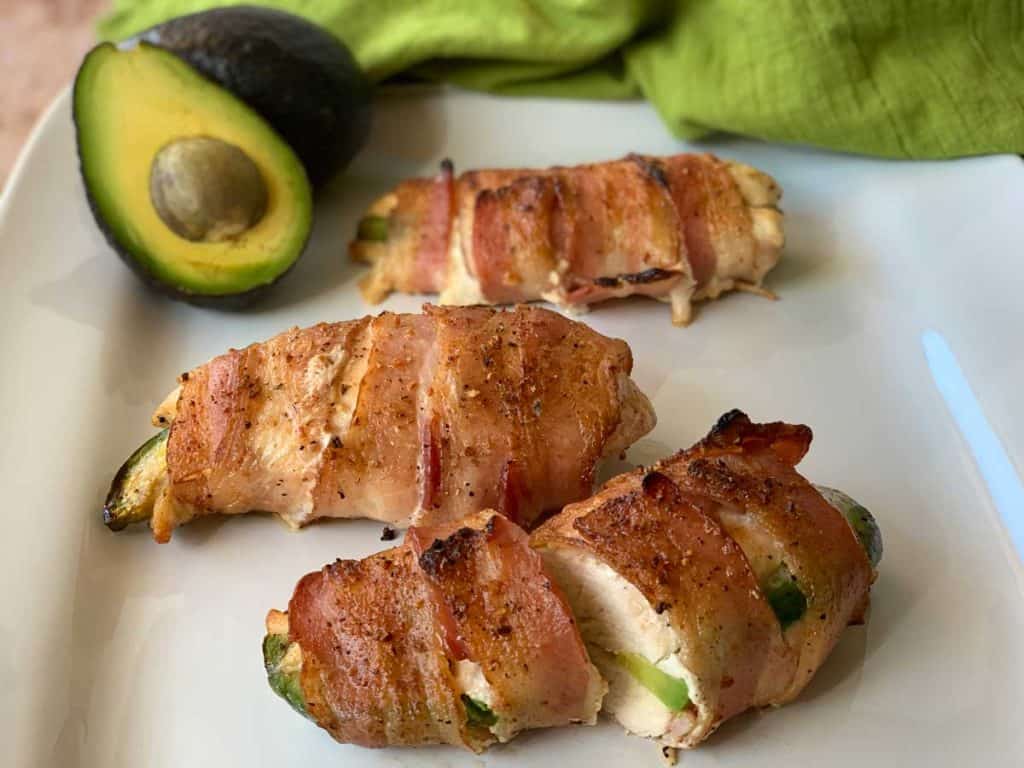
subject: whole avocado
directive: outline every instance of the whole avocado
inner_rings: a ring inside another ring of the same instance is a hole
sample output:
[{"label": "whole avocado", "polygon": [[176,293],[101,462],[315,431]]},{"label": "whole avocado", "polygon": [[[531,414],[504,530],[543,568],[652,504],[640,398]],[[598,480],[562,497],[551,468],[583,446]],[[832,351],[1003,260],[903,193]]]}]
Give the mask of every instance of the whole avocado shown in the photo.
[{"label": "whole avocado", "polygon": [[121,48],[103,42],[86,55],[74,81],[72,109],[80,169],[87,198],[99,227],[118,256],[145,282],[175,298],[206,306],[232,308],[247,306],[280,280],[301,256],[311,231],[313,212],[312,190],[301,160],[289,144],[258,113],[226,89],[208,79],[172,52],[142,42]]},{"label": "whole avocado", "polygon": [[269,8],[242,5],[214,9],[172,19],[140,34],[138,38],[174,53],[206,77],[220,84],[260,114],[291,146],[303,164],[315,188],[346,167],[367,140],[372,118],[371,85],[346,46],[329,32],[302,17]]}]

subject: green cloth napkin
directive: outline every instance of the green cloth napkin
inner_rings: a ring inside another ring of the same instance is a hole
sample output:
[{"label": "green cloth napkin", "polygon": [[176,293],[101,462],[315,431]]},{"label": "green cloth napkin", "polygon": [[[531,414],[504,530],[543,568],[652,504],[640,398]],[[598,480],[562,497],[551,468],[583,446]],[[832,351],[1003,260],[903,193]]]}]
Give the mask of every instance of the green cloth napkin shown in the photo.
[{"label": "green cloth napkin", "polygon": [[[319,23],[345,41],[374,80],[383,81],[401,74],[452,82],[465,87],[506,94],[615,99],[643,96],[652,102],[671,131],[682,139],[696,139],[717,131],[893,158],[943,158],[975,154],[1024,152],[1024,4],[1016,0],[626,0],[272,0],[263,4],[295,12]],[[114,0],[114,9],[99,25],[103,38],[121,39],[170,17],[224,4],[205,0]]]}]

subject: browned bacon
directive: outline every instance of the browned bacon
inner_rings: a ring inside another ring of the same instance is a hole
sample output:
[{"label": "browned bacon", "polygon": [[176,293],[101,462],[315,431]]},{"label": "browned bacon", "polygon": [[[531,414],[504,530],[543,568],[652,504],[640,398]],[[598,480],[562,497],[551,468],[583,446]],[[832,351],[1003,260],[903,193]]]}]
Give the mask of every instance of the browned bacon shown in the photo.
[{"label": "browned bacon", "polygon": [[[451,185],[451,165],[446,163],[436,181],[410,180],[374,204],[368,213],[386,236],[377,240],[357,239],[349,248],[354,258],[372,263],[374,268],[361,285],[368,301],[378,302],[390,292],[441,292],[441,303],[514,303],[545,299],[570,308],[637,293],[673,302],[673,321],[689,322],[691,300],[714,298],[732,289],[759,291],[764,275],[777,263],[783,242],[778,186],[770,177],[746,165],[722,161],[711,155],[682,154],[663,158],[631,155],[622,160],[567,168],[470,171],[456,179],[451,197],[437,191]],[[444,233],[438,224],[444,207],[437,199],[454,200]]]},{"label": "browned bacon", "polygon": [[444,522],[490,506],[528,527],[540,516],[591,493],[595,465],[603,456],[618,453],[653,426],[652,407],[628,377],[633,363],[628,346],[553,312],[525,306],[506,312],[487,308],[426,308],[424,314],[380,316],[289,331],[264,342],[222,355],[183,376],[180,389],[162,406],[159,418],[172,422],[167,448],[167,483],[152,515],[155,538],[167,541],[174,527],[198,515],[258,510],[275,513],[296,527],[322,517],[366,517],[398,524]]},{"label": "browned bacon", "polygon": [[[601,647],[610,634],[588,636],[587,626],[598,626],[611,615],[582,602],[584,568],[591,574],[609,566],[621,583],[635,587],[655,612],[666,620],[679,644],[676,657],[687,673],[690,703],[651,733],[666,745],[685,748],[701,742],[726,719],[752,707],[783,704],[797,696],[828,656],[845,627],[862,619],[874,573],[870,560],[848,521],[794,467],[810,447],[811,430],[803,425],[755,424],[736,410],[725,415],[702,442],[653,466],[615,477],[590,499],[572,504],[533,533],[533,543],[552,563],[577,611],[587,641],[599,643],[597,652],[620,653],[631,649]],[[803,614],[783,624],[765,596],[772,588],[771,575],[783,566],[807,600]]]},{"label": "browned bacon", "polygon": [[[490,510],[444,526],[410,528],[404,545],[357,561],[338,561],[300,580],[287,611],[288,639],[302,650],[300,680],[307,714],[339,741],[371,747],[447,743],[479,751],[495,740],[507,741],[521,730],[594,721],[605,688],[590,662],[568,607],[520,527]],[[496,721],[488,727],[469,721],[465,696],[484,697]],[[472,665],[485,682],[458,673],[464,664]]]}]

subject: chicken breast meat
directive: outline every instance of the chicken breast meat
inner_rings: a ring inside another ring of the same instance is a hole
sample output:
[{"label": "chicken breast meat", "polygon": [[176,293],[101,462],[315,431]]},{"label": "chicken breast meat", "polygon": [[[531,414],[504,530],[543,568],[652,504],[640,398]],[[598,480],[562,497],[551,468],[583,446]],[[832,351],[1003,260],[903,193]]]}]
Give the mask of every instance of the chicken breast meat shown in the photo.
[{"label": "chicken breast meat", "polygon": [[491,509],[458,520],[410,528],[402,545],[359,561],[339,561],[301,579],[286,612],[269,612],[263,653],[271,688],[342,742],[373,746],[447,743],[478,751],[527,729],[592,722],[601,707],[632,732],[652,738],[668,749],[697,746],[726,720],[750,708],[781,705],[797,697],[827,657],[847,625],[863,621],[883,544],[873,516],[844,493],[810,485],[794,468],[810,446],[809,428],[781,423],[755,424],[737,410],[725,415],[703,441],[653,466],[614,477],[589,499],[569,505],[530,535]]},{"label": "chicken breast meat", "polygon": [[373,747],[446,743],[479,752],[496,741],[506,742],[525,729],[594,722],[606,687],[587,654],[563,595],[551,580],[539,555],[530,548],[527,533],[489,509],[453,524],[410,528],[403,545],[357,561],[338,561],[304,577],[296,587],[287,612],[270,611],[263,653],[271,687],[340,742]]},{"label": "chicken breast meat", "polygon": [[652,738],[669,747],[692,747],[704,740],[725,720],[752,707],[777,706],[795,699],[827,657],[847,624],[862,622],[881,549],[881,538],[870,514],[854,502],[833,504],[834,491],[814,487],[793,469],[808,449],[812,434],[805,425],[754,424],[736,410],[723,417],[704,441],[653,466],[617,477],[588,500],[573,504],[536,530],[531,539],[566,594],[592,658],[610,685],[603,707],[631,732]]},{"label": "chicken breast meat", "polygon": [[293,528],[323,517],[364,517],[401,525],[440,523],[490,506],[523,526],[592,492],[595,468],[603,457],[618,454],[655,425],[651,404],[630,379],[632,360],[628,346],[558,314],[538,308],[440,308],[427,305],[421,315],[388,314],[288,331],[267,341],[229,352],[181,376],[180,385],[155,412],[154,423],[170,429],[163,440],[150,441],[118,474],[104,513],[112,528],[149,518],[155,539],[166,542],[175,527],[201,515],[274,512]]},{"label": "chicken breast meat", "polygon": [[779,187],[771,177],[747,165],[694,154],[655,157],[632,154],[618,161],[542,170],[518,169],[469,171],[455,178],[451,162],[445,161],[435,179],[410,179],[370,207],[349,250],[353,258],[373,265],[361,285],[365,299],[376,304],[393,291],[440,294],[441,304],[498,304],[547,300],[571,310],[616,297],[646,295],[671,303],[673,323],[688,324],[695,300],[713,299],[732,289],[771,295],[761,287],[765,275],[777,264],[784,241]]}]

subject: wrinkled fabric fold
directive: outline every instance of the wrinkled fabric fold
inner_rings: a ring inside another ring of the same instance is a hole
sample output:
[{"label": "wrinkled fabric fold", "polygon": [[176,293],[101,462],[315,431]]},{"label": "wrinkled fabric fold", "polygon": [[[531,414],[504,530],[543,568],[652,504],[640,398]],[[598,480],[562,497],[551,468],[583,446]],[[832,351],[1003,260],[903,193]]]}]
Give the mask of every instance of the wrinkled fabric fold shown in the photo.
[{"label": "wrinkled fabric fold", "polygon": [[[693,0],[675,3],[652,0],[397,0],[371,4],[356,0],[272,0],[262,4],[298,13],[324,26],[346,42],[374,81],[415,78],[450,82],[463,87],[506,94],[607,99],[647,97],[676,137],[695,140],[718,131],[892,158],[944,158],[979,154],[1024,152],[1024,97],[1019,88],[1024,62],[1019,42],[1024,34],[1024,6],[1007,0],[979,3],[968,0],[887,0],[869,3],[852,0],[779,0],[767,4],[738,0]],[[114,9],[99,25],[101,37],[118,40],[171,17],[223,4],[209,0],[114,0]]]}]

